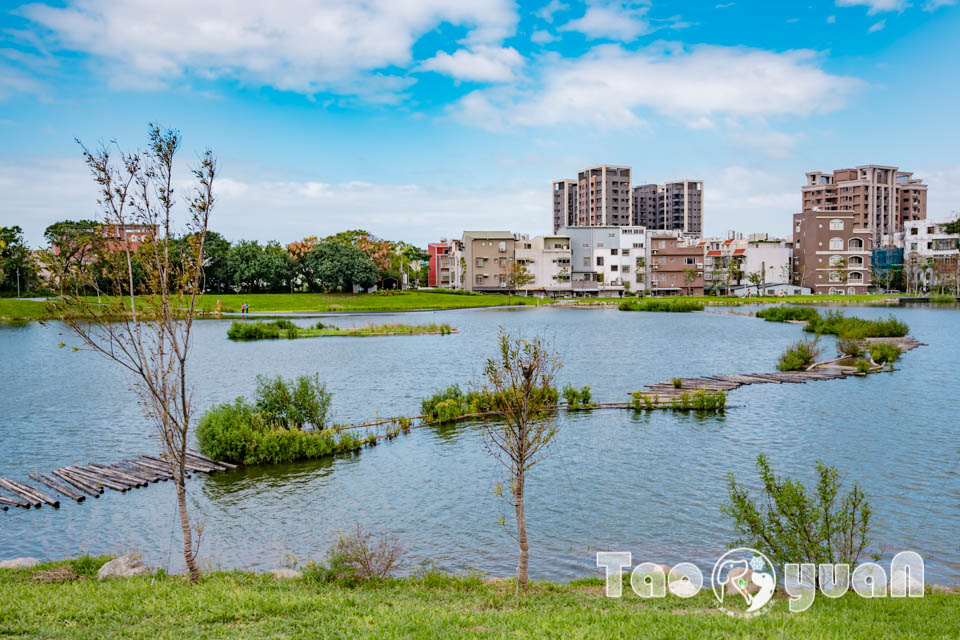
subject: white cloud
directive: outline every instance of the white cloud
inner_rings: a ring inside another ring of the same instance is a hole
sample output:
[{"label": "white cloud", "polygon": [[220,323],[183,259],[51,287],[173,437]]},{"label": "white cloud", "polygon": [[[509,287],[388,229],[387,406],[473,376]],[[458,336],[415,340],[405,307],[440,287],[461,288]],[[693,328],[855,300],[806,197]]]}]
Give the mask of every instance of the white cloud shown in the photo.
[{"label": "white cloud", "polygon": [[704,175],[704,186],[706,235],[724,237],[727,230],[737,230],[747,234],[753,232],[766,232],[783,237],[790,237],[792,222],[791,214],[796,213],[800,205],[800,183],[792,181],[786,174],[769,172],[756,167],[732,166]]},{"label": "white cloud", "polygon": [[8,64],[0,58],[0,101],[16,94],[28,93],[26,94],[43,94],[44,87],[32,76],[24,72],[16,66]]},{"label": "white cloud", "polygon": [[29,3],[17,11],[44,29],[59,47],[95,55],[116,85],[149,87],[162,86],[191,72],[212,77],[226,77],[310,95],[326,91],[385,100],[412,82],[407,78],[377,69],[411,64],[413,43],[443,21],[468,28],[465,45],[496,45],[513,33],[518,17],[513,0],[487,0],[472,2],[449,2],[445,0],[286,0],[280,3],[266,3],[261,0],[166,0],[160,3],[137,0],[67,0],[65,8]]},{"label": "white cloud", "polygon": [[885,28],[885,19],[881,19],[881,20],[874,24],[869,27],[868,33],[872,33],[880,31]]},{"label": "white cloud", "polygon": [[649,33],[653,30],[646,16],[650,5],[645,3],[639,4],[632,2],[621,2],[614,0],[595,1],[587,5],[586,11],[583,17],[573,20],[562,26],[559,30],[580,32],[593,39],[603,38],[628,42],[635,40],[639,36]]},{"label": "white cloud", "polygon": [[614,128],[640,126],[644,121],[639,112],[650,110],[692,124],[714,116],[742,118],[782,115],[806,115],[844,107],[846,96],[864,84],[859,79],[832,75],[819,69],[815,52],[803,50],[780,53],[756,49],[702,45],[688,47],[672,44],[661,44],[634,52],[613,44],[598,46],[577,60],[554,59],[542,65],[542,77],[538,86],[520,89],[501,87],[477,90],[464,97],[453,109],[454,114],[469,122],[482,122],[488,128],[566,124],[597,124]]},{"label": "white cloud", "polygon": [[860,6],[864,6],[868,7],[868,15],[873,15],[877,13],[895,11],[902,12],[912,4],[906,0],[836,0],[836,6],[845,7]]},{"label": "white cloud", "polygon": [[803,136],[798,134],[792,134],[764,129],[757,131],[749,130],[732,132],[729,137],[735,142],[743,146],[752,148],[762,151],[771,158],[785,158],[789,156],[794,146],[800,141]]},{"label": "white cloud", "polygon": [[914,177],[922,178],[928,186],[927,217],[933,219],[956,218],[960,211],[960,165],[941,165],[923,169],[917,170]]},{"label": "white cloud", "polygon": [[832,24],[836,23],[836,16],[834,15],[830,15],[826,20],[827,23]]},{"label": "white cloud", "polygon": [[716,3],[715,8],[720,9],[728,8],[733,6],[737,3],[733,2],[728,2],[730,3],[723,3],[717,4]]},{"label": "white cloud", "polygon": [[537,44],[547,44],[559,40],[559,37],[545,30],[535,30],[531,35],[530,40]]},{"label": "white cloud", "polygon": [[459,80],[486,82],[508,82],[514,79],[515,72],[524,65],[525,59],[512,47],[501,48],[478,45],[470,50],[460,49],[451,54],[441,51],[434,57],[423,62],[416,71],[433,71],[454,77]]},{"label": "white cloud", "polygon": [[923,9],[925,11],[932,12],[942,7],[947,6],[953,6],[957,4],[957,0],[929,0],[924,4]]},{"label": "white cloud", "polygon": [[[378,236],[424,245],[442,235],[458,235],[468,227],[516,229],[536,233],[547,232],[550,223],[549,182],[464,186],[428,186],[412,184],[373,184],[357,181],[329,183],[318,180],[272,181],[225,175],[215,181],[216,204],[210,227],[231,239],[277,240],[285,244],[308,235],[327,235],[349,228],[365,228]],[[44,158],[0,163],[0,198],[3,221],[23,226],[28,243],[40,247],[43,231],[49,224],[62,219],[90,217],[96,207],[96,188],[78,158]],[[180,183],[180,196],[185,196],[189,180]],[[37,197],[37,185],[43,185],[43,197]]]},{"label": "white cloud", "polygon": [[551,0],[545,7],[538,11],[534,14],[548,23],[552,23],[555,14],[561,11],[565,11],[570,9],[569,5],[558,0]]}]

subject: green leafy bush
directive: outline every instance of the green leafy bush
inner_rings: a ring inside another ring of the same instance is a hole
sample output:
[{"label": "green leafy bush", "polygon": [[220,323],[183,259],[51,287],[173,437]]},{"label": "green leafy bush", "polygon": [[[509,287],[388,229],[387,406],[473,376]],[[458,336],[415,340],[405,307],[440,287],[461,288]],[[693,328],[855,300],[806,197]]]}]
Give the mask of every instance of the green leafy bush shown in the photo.
[{"label": "green leafy bush", "polygon": [[695,301],[681,299],[667,298],[647,298],[642,300],[631,300],[620,303],[619,308],[622,311],[659,312],[683,312],[702,311],[704,308],[704,303]]},{"label": "green leafy bush", "polygon": [[802,321],[813,322],[819,319],[819,314],[814,308],[788,307],[784,307],[778,306],[765,309],[756,312],[756,316],[762,318],[767,321],[774,322]]},{"label": "green leafy bush", "polygon": [[676,377],[672,379],[672,384],[675,389],[681,389],[683,385],[683,381],[682,378]]},{"label": "green leafy bush", "polygon": [[869,353],[874,362],[878,364],[891,363],[897,361],[903,352],[900,348],[895,345],[883,342],[877,342],[870,345]]},{"label": "green leafy bush", "polygon": [[871,366],[870,362],[864,359],[858,359],[855,363],[856,368],[858,373],[869,373],[872,365]]},{"label": "green leafy bush", "polygon": [[596,403],[592,402],[592,398],[590,386],[585,386],[578,390],[572,384],[568,384],[562,389],[562,394],[566,402],[568,410],[574,410],[589,409],[595,407]]},{"label": "green leafy bush", "polygon": [[732,546],[751,547],[768,555],[775,565],[790,563],[843,563],[855,565],[867,546],[870,527],[871,509],[863,493],[855,482],[847,495],[840,496],[841,480],[836,469],[817,462],[818,481],[812,496],[800,482],[775,476],[765,456],[760,454],[756,462],[763,488],[763,494],[758,504],[745,487],[738,485],[732,473],[728,478],[729,496],[721,511],[732,520],[739,537]]},{"label": "green leafy bush", "polygon": [[813,340],[802,340],[795,343],[784,352],[780,357],[777,365],[777,369],[782,372],[793,371],[803,371],[817,360],[821,352],[819,345],[819,339]]},{"label": "green leafy bush", "polygon": [[[428,422],[440,423],[454,421],[468,415],[497,412],[498,400],[495,394],[486,389],[472,390],[465,392],[457,385],[453,385],[421,401],[421,413],[426,416]],[[544,391],[547,395],[543,402],[555,406],[559,400],[559,393],[556,388],[552,387]]]},{"label": "green leafy bush", "polygon": [[319,383],[319,376],[300,376],[295,380],[288,381],[279,376],[273,379],[258,375],[255,406],[257,410],[262,413],[267,421],[291,429],[302,429],[309,426],[316,430],[325,428],[327,415],[332,397],[323,384]]},{"label": "green leafy bush", "polygon": [[198,423],[196,433],[201,452],[217,460],[248,465],[285,463],[300,460],[318,458],[359,449],[363,444],[358,438],[346,433],[336,435],[332,430],[318,431],[303,431],[296,429],[288,429],[278,424],[269,422],[265,416],[241,397],[232,402],[214,406],[202,415]]}]

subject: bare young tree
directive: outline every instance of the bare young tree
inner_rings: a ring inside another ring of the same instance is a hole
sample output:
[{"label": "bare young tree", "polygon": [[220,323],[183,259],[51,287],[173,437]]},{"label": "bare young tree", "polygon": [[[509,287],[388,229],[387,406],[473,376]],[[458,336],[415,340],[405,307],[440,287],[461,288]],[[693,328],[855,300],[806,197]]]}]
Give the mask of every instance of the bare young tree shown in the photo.
[{"label": "bare young tree", "polygon": [[[107,295],[97,305],[78,295],[68,295],[53,303],[57,317],[67,324],[89,349],[128,369],[134,376],[141,405],[155,428],[175,484],[185,563],[193,582],[201,577],[196,561],[197,550],[187,508],[185,480],[188,438],[194,413],[192,385],[188,382],[187,367],[197,300],[202,291],[206,233],[213,204],[213,184],[218,165],[210,150],[205,151],[192,171],[196,184],[186,203],[187,214],[181,225],[185,240],[175,240],[174,158],[181,144],[180,132],[150,124],[148,149],[131,153],[116,149],[116,142],[90,150],[79,141],[84,159],[98,187],[101,231],[108,239],[98,257],[104,272],[96,293]],[[135,227],[142,244],[136,251],[128,232]]]},{"label": "bare young tree", "polygon": [[483,431],[484,444],[490,454],[507,469],[510,475],[512,503],[515,509],[517,538],[519,548],[518,581],[525,588],[528,582],[529,544],[526,530],[525,507],[525,481],[527,472],[544,457],[546,448],[556,433],[555,408],[557,393],[553,383],[560,364],[556,355],[547,349],[539,337],[529,341],[501,330],[499,337],[499,352],[497,357],[488,360],[485,370],[488,386],[498,418],[485,424]]}]

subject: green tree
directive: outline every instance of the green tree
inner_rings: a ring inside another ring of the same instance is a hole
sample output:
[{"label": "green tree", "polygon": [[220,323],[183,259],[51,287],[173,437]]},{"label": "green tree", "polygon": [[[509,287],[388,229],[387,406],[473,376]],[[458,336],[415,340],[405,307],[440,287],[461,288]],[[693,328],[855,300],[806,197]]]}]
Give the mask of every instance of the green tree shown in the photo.
[{"label": "green tree", "polygon": [[22,229],[18,226],[0,227],[0,291],[8,293],[15,293],[19,290],[21,292],[35,289],[39,282],[37,265],[29,248],[24,241]]},{"label": "green tree", "polygon": [[693,284],[697,277],[697,270],[694,268],[685,268],[682,273],[683,273],[684,282],[688,290],[688,295],[692,295],[693,289]]},{"label": "green tree", "polygon": [[222,293],[231,291],[233,286],[233,280],[228,261],[231,243],[218,233],[210,231],[206,234],[205,251],[205,262],[203,270],[204,276],[204,290]]},{"label": "green tree", "polygon": [[352,292],[354,285],[364,289],[369,288],[377,282],[378,272],[375,264],[362,250],[356,247],[336,242],[321,242],[308,254],[307,259],[320,287],[329,290],[339,289],[344,292]]},{"label": "green tree", "polygon": [[53,278],[58,281],[54,283],[63,292],[62,274],[69,272],[71,282],[77,292],[89,286],[88,271],[89,265],[96,261],[98,253],[102,250],[104,243],[98,222],[86,219],[77,221],[67,220],[54,223],[46,228],[44,235],[50,249],[47,259]]},{"label": "green tree", "polygon": [[775,476],[765,456],[760,454],[756,462],[763,488],[763,498],[758,506],[746,488],[737,484],[732,473],[728,478],[729,499],[721,509],[733,522],[739,537],[734,544],[755,549],[768,555],[775,564],[796,563],[842,563],[856,565],[869,542],[871,507],[856,482],[846,495],[839,495],[842,483],[836,469],[817,462],[816,466],[818,481],[812,495],[799,481]]},{"label": "green tree", "polygon": [[498,355],[488,360],[485,369],[489,393],[498,416],[483,425],[483,441],[489,453],[505,467],[511,478],[510,491],[516,519],[517,539],[519,547],[518,581],[525,589],[528,582],[529,543],[526,530],[525,507],[525,479],[530,469],[542,459],[556,432],[554,407],[558,400],[558,394],[553,384],[560,362],[556,355],[549,351],[540,338],[529,341],[517,336],[512,336],[500,329]]}]

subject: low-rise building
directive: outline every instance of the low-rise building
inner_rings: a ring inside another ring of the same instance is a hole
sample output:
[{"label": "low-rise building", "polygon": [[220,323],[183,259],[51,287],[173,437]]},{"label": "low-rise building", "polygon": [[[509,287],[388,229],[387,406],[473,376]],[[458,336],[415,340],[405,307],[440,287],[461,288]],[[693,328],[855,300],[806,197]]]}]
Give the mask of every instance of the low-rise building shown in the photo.
[{"label": "low-rise building", "polygon": [[511,231],[465,231],[462,236],[463,254],[465,269],[463,280],[465,289],[473,291],[504,292],[510,290],[509,276],[514,264],[516,239]]},{"label": "low-rise building", "polygon": [[918,220],[904,223],[904,262],[908,288],[915,290],[921,289],[927,291],[956,291],[958,285],[960,265],[960,233],[950,233],[949,226],[958,224],[956,220],[943,219],[939,220]]},{"label": "low-rise building", "polygon": [[449,241],[445,238],[438,242],[428,244],[427,251],[429,256],[428,261],[428,286],[455,289],[463,288],[463,278],[464,264],[461,241],[454,239]]},{"label": "low-rise building", "polygon": [[646,267],[646,228],[637,226],[583,226],[561,228],[561,234],[569,237],[571,252],[571,290],[574,294],[592,296],[619,296],[628,291],[643,293],[647,290]]},{"label": "low-rise building", "polygon": [[704,244],[688,241],[679,231],[649,231],[648,236],[647,263],[649,267],[649,292],[653,295],[669,296],[676,295],[703,295],[705,282],[704,277]]},{"label": "low-rise building", "polygon": [[571,273],[571,258],[570,237],[555,235],[553,236],[537,236],[532,239],[522,238],[515,242],[515,263],[522,265],[533,280],[529,282],[517,288],[528,295],[549,296],[567,295],[570,291]]},{"label": "low-rise building", "polygon": [[793,270],[796,275],[795,284],[811,288],[815,294],[866,294],[871,284],[873,230],[859,225],[862,218],[852,211],[817,211],[809,210],[794,215],[793,260]]}]

